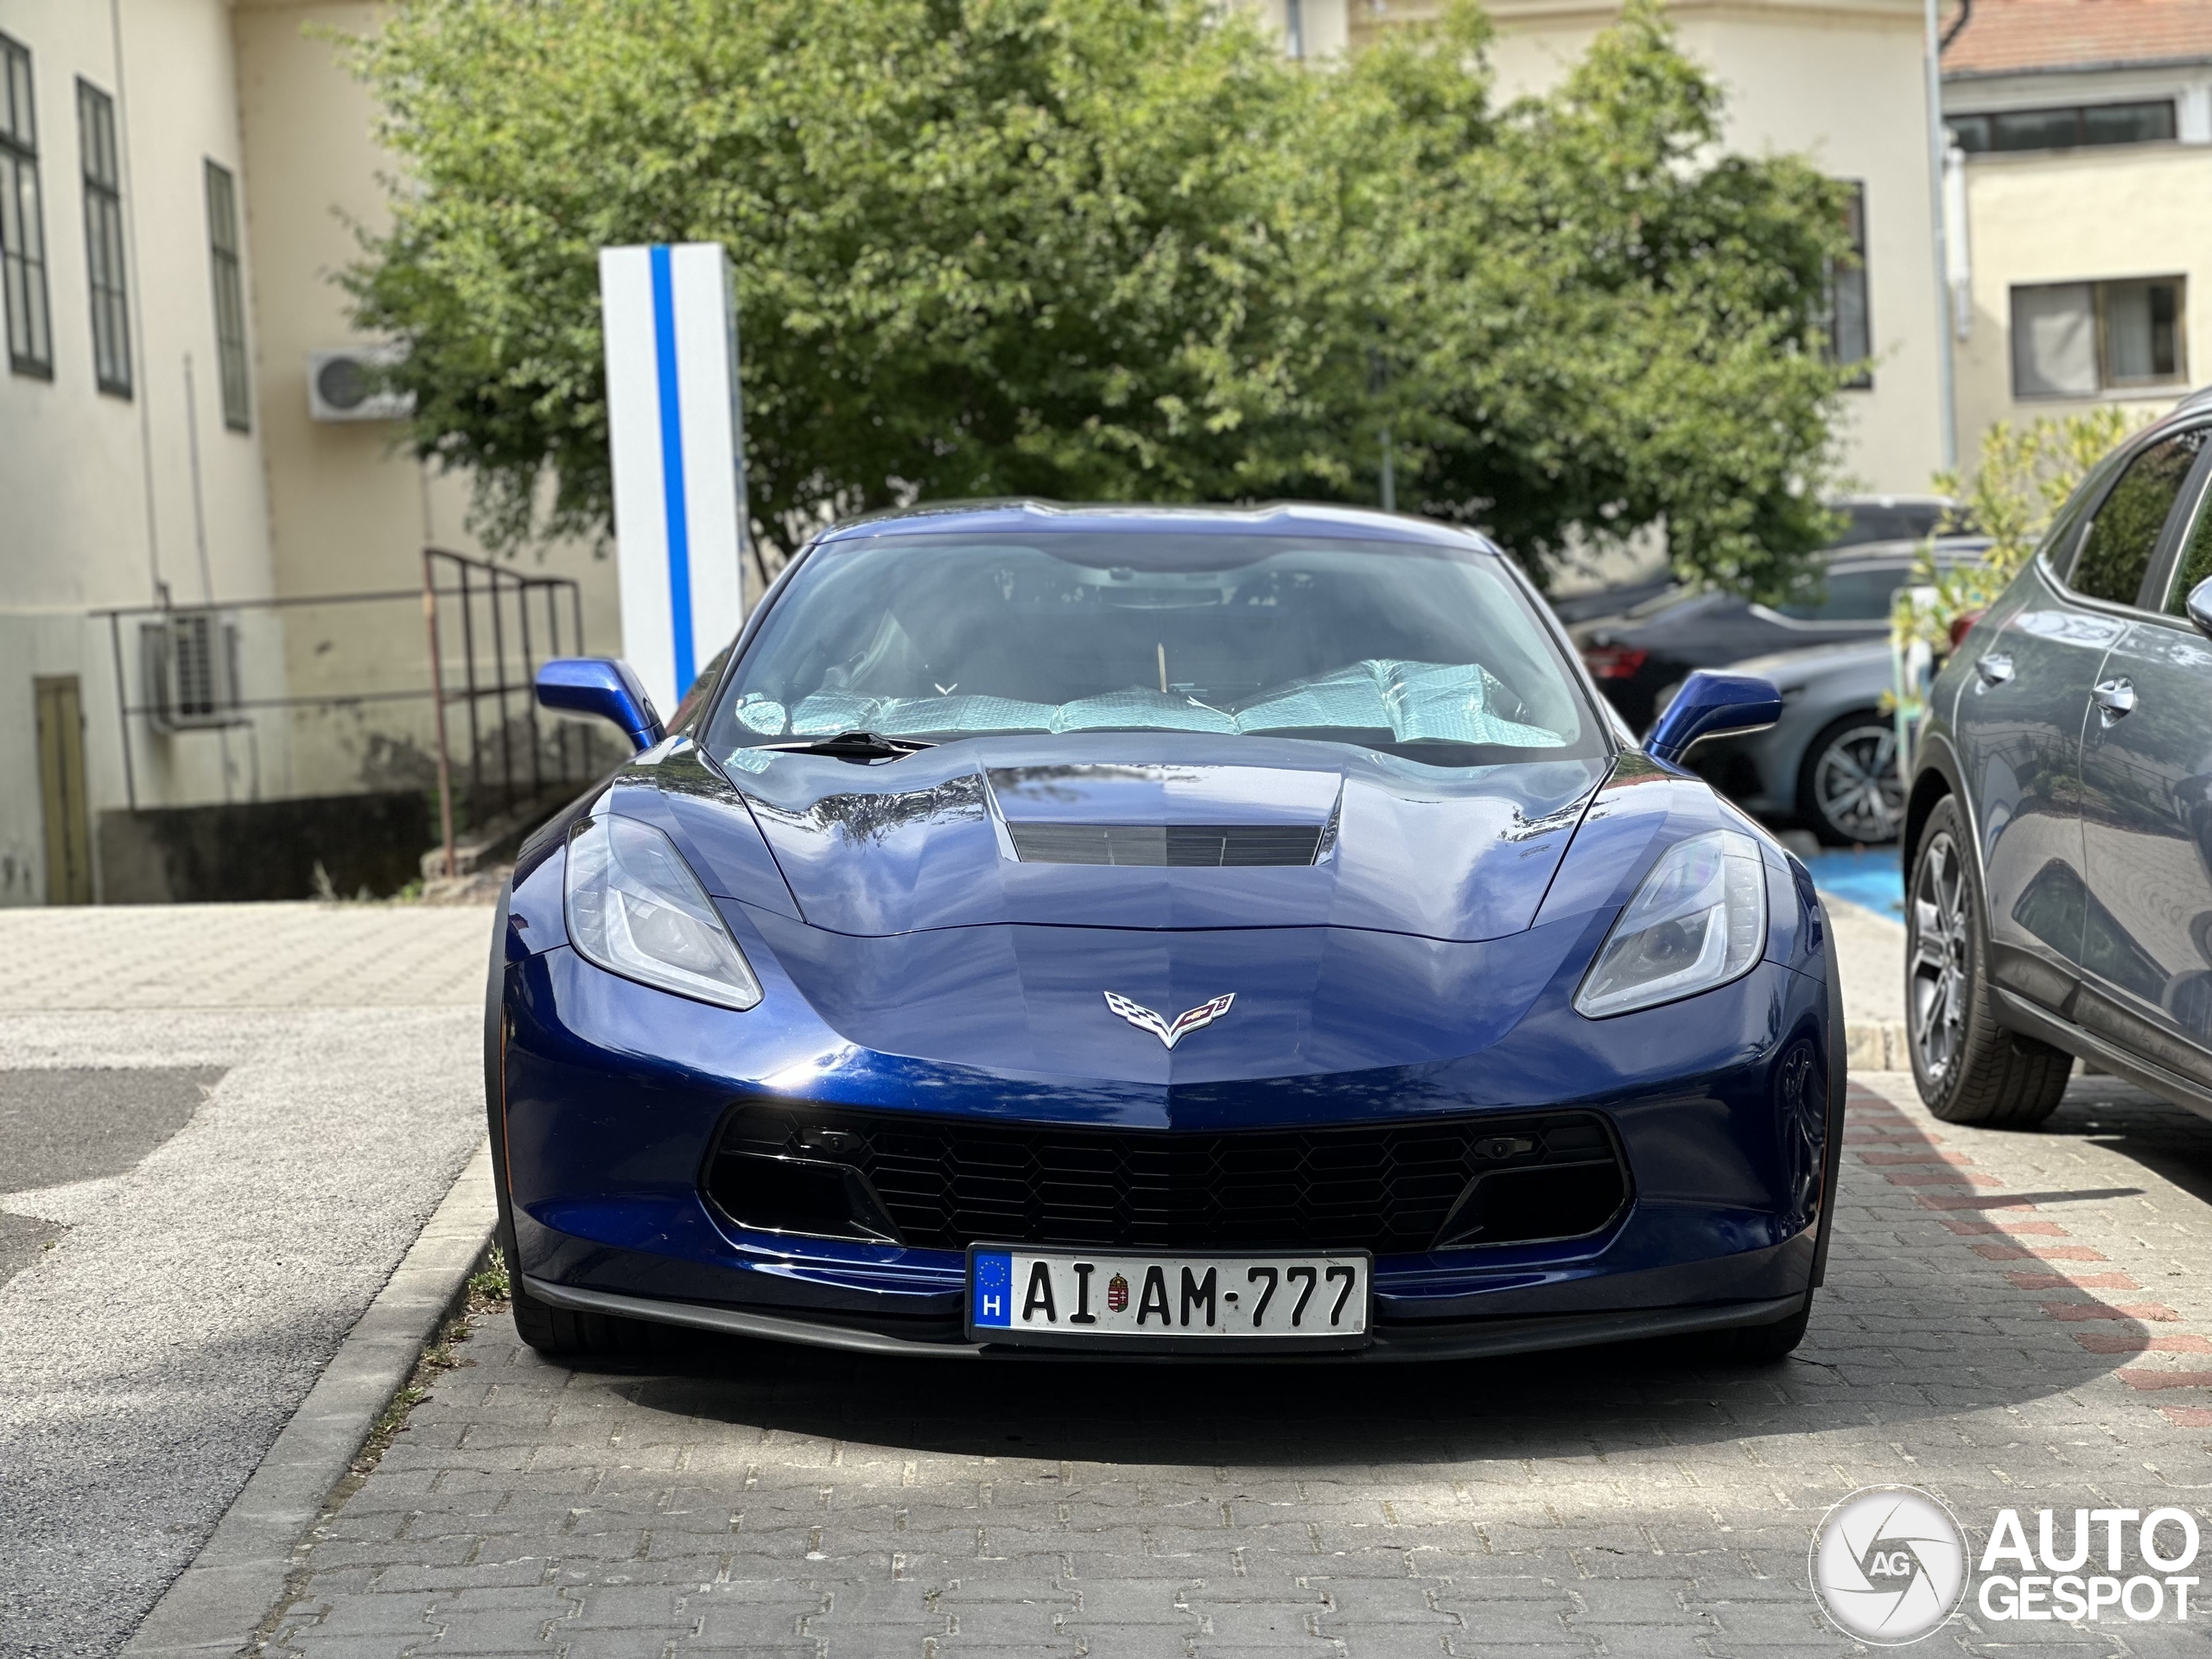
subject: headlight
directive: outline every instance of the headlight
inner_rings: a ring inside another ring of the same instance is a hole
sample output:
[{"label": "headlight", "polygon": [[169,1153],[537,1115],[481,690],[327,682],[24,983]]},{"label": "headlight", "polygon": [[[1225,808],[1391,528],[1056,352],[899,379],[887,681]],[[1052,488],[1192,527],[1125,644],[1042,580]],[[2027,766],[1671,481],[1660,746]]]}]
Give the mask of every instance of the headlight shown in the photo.
[{"label": "headlight", "polygon": [[749,966],[689,867],[664,833],[636,820],[604,815],[588,818],[571,834],[567,854],[565,905],[569,938],[584,958],[611,972],[669,991],[741,1011],[759,1004],[763,995]]},{"label": "headlight", "polygon": [[1761,956],[1766,935],[1765,869],[1754,839],[1738,831],[1720,830],[1694,836],[1671,848],[1654,866],[1612,929],[1573,1000],[1578,1012],[1596,1019],[1672,1001],[1726,983],[1747,972]]}]

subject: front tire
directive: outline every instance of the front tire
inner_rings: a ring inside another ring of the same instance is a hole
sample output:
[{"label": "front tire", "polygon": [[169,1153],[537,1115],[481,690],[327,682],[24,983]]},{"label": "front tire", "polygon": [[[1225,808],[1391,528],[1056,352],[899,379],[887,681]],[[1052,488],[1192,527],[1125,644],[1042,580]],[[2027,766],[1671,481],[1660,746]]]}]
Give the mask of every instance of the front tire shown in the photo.
[{"label": "front tire", "polygon": [[1808,1328],[1813,1294],[1808,1290],[1799,1313],[1768,1325],[1737,1328],[1726,1333],[1726,1360],[1752,1365],[1776,1363],[1789,1357],[1802,1342]]},{"label": "front tire", "polygon": [[663,1334],[666,1327],[606,1314],[576,1312],[553,1307],[530,1294],[518,1271],[510,1271],[511,1308],[518,1337],[538,1354],[551,1359],[635,1357],[659,1351],[665,1344]]},{"label": "front tire", "polygon": [[1942,1122],[2026,1129],[2042,1122],[2059,1103],[2070,1074],[2072,1056],[2038,1039],[2007,1030],[1994,1019],[1984,899],[1968,846],[1963,816],[1953,797],[1936,804],[1927,822],[1907,888],[1906,1014],[1912,1067],[1918,1092],[1932,1114]]},{"label": "front tire", "polygon": [[1842,717],[1823,728],[1808,747],[1798,785],[1799,817],[1828,845],[1885,844],[1896,840],[1902,828],[1905,802],[1904,785],[1897,774],[1896,734],[1893,724],[1872,712]]}]

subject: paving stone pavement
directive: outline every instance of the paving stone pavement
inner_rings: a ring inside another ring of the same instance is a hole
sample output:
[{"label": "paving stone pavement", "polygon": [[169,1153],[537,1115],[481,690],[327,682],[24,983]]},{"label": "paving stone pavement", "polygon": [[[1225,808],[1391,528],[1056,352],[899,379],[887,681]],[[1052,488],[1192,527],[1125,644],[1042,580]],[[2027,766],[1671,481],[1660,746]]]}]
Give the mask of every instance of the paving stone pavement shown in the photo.
[{"label": "paving stone pavement", "polygon": [[[1839,1240],[1810,1338],[1794,1360],[1766,1369],[1719,1368],[1683,1344],[1439,1367],[1294,1369],[888,1361],[704,1338],[646,1362],[562,1368],[520,1347],[503,1314],[485,1318],[373,1475],[316,1531],[268,1651],[307,1659],[472,1654],[633,1659],[691,1655],[1213,1654],[1437,1655],[1548,1650],[1645,1656],[1852,1652],[1821,1620],[1805,1584],[1811,1529],[1830,1504],[1862,1484],[1911,1483],[1946,1499],[1979,1548],[1999,1509],[2177,1506],[2212,1518],[2212,1126],[2104,1078],[2082,1078],[2042,1133],[1982,1132],[1934,1123],[1897,1073],[1854,1079]],[[2203,1650],[2203,1623],[1997,1624],[1970,1610],[1921,1652],[2128,1654]]]},{"label": "paving stone pavement", "polygon": [[0,1012],[67,1009],[194,1010],[198,1009],[480,1006],[492,912],[490,904],[446,907],[378,904],[255,903],[245,904],[0,909]]}]

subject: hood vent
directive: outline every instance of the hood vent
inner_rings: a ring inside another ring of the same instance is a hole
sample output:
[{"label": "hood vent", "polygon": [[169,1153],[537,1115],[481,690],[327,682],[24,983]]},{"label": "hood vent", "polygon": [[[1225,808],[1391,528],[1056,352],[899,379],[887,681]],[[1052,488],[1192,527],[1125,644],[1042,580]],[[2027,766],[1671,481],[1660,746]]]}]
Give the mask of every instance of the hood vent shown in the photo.
[{"label": "hood vent", "polygon": [[1324,825],[1158,825],[1090,824],[1009,821],[1006,826],[1019,859],[1027,862],[1147,868],[1242,868],[1311,865],[1315,861]]}]

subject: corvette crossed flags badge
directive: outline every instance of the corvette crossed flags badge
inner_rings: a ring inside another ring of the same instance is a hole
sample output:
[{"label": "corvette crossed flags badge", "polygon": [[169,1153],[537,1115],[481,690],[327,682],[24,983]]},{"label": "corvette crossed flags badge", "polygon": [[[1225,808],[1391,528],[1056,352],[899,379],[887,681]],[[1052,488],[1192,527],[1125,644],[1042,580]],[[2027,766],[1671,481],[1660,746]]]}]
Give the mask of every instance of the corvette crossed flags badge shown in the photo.
[{"label": "corvette crossed flags badge", "polygon": [[1155,1035],[1171,1051],[1181,1038],[1215,1021],[1228,1012],[1235,999],[1235,993],[1222,995],[1179,1015],[1170,1021],[1157,1013],[1112,991],[1103,993],[1108,1007],[1116,1014],[1136,1027]]}]

